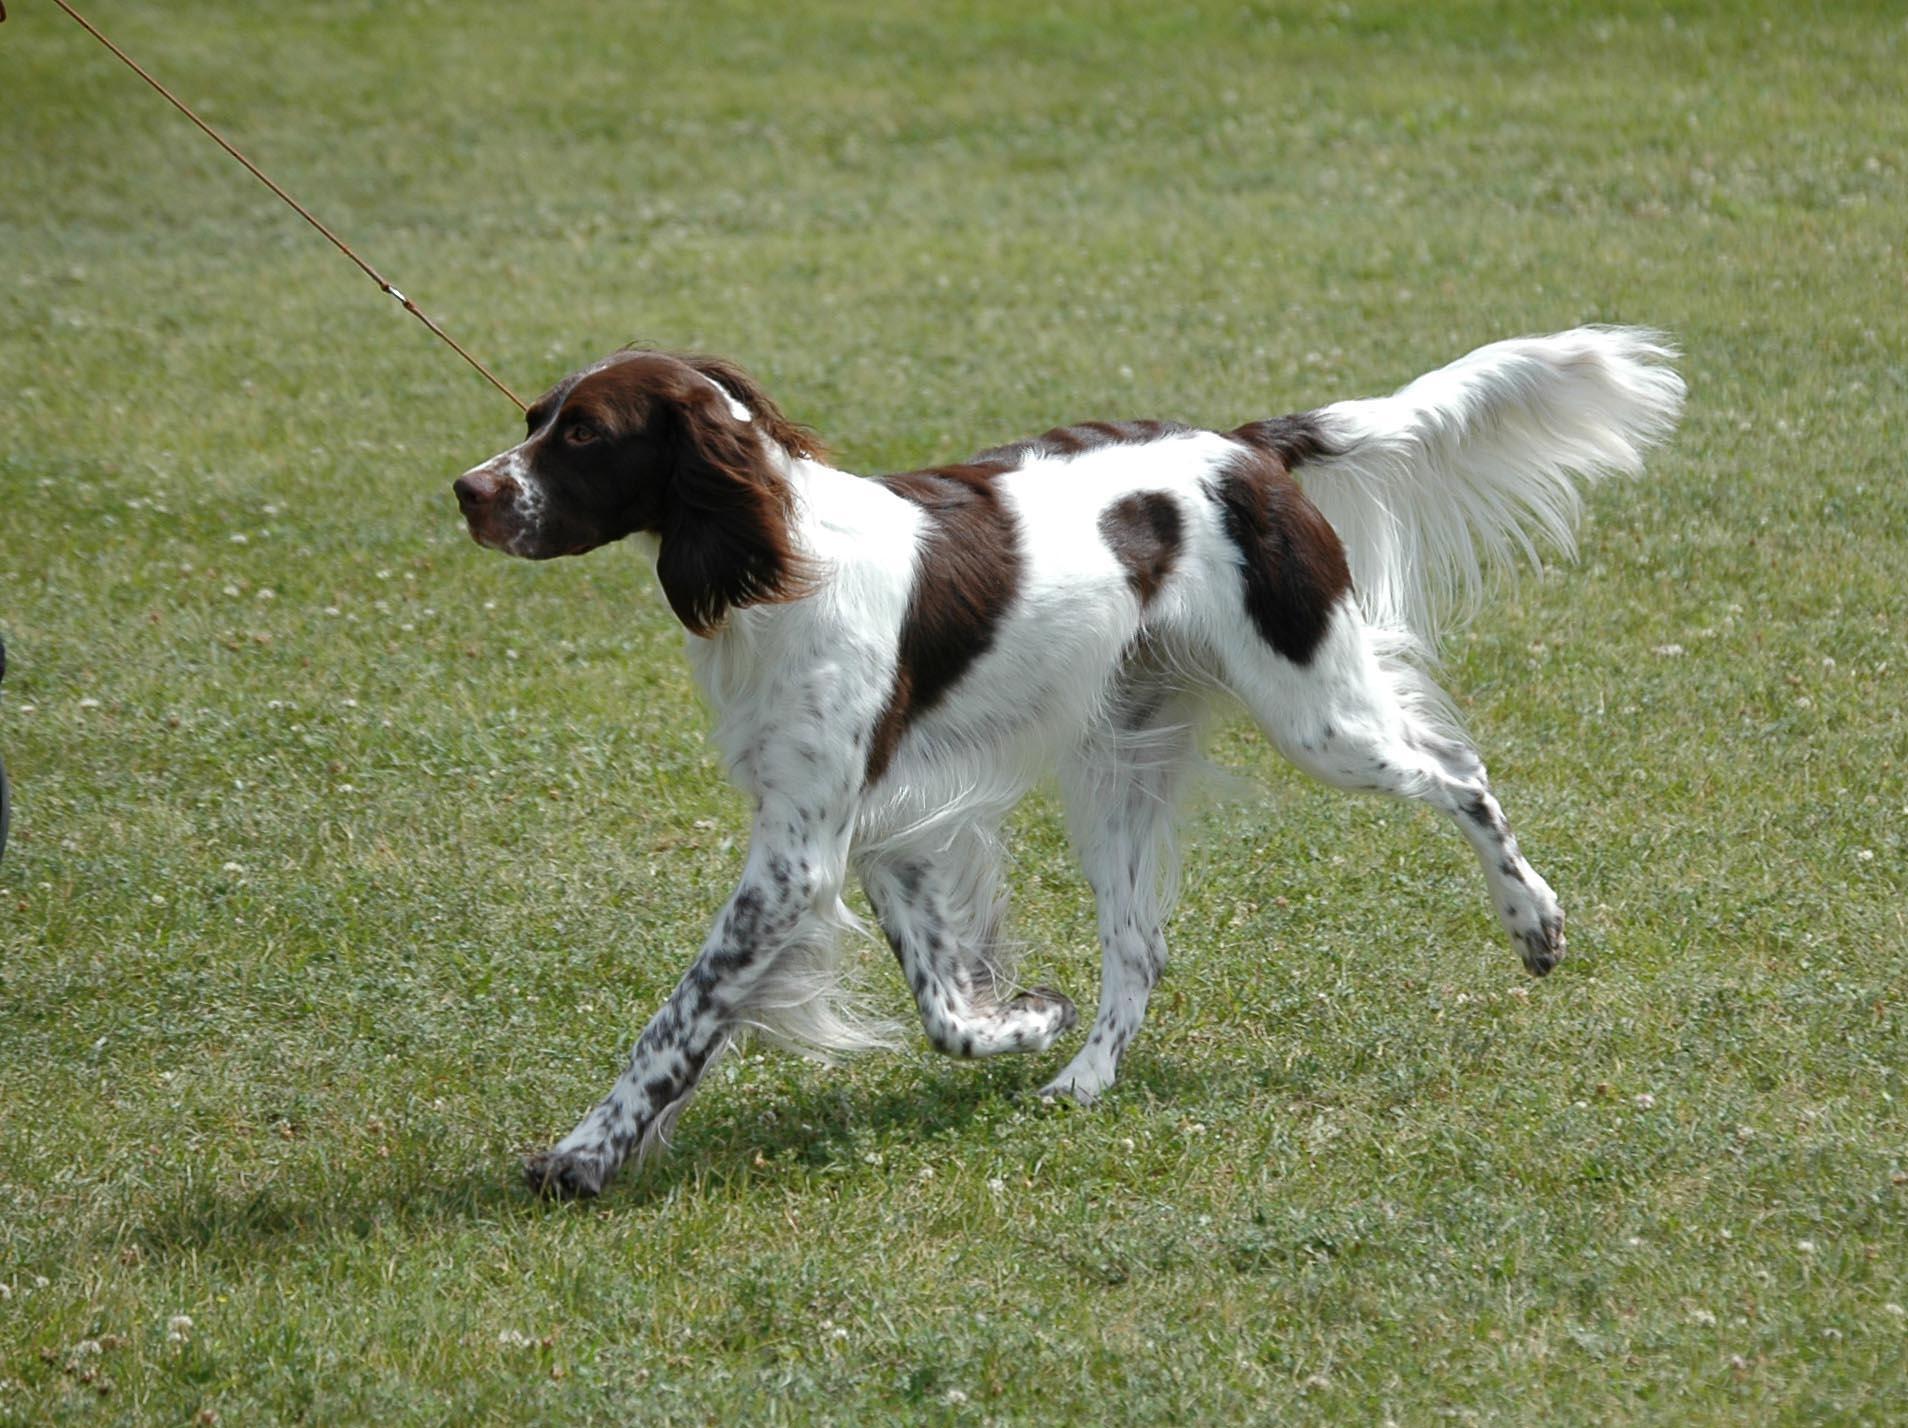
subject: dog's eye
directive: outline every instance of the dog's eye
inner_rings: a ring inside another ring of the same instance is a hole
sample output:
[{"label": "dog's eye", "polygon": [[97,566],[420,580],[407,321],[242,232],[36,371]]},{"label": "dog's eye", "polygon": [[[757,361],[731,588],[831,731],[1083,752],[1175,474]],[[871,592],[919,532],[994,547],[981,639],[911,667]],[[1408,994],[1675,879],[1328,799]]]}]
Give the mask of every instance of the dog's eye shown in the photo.
[{"label": "dog's eye", "polygon": [[565,427],[563,439],[566,444],[573,447],[589,446],[599,440],[599,434],[595,428],[586,423],[578,422]]}]

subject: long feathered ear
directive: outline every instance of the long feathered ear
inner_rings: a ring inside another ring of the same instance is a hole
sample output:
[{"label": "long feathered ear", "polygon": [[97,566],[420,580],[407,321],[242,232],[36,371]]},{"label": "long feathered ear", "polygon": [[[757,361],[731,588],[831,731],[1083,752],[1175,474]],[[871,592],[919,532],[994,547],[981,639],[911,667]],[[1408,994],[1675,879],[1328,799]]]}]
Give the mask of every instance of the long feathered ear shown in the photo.
[{"label": "long feathered ear", "polygon": [[679,620],[695,635],[710,636],[732,609],[797,599],[810,588],[802,557],[792,544],[793,493],[763,442],[764,432],[754,420],[737,419],[724,392],[707,380],[692,377],[668,401],[674,426],[657,570],[664,593]]}]

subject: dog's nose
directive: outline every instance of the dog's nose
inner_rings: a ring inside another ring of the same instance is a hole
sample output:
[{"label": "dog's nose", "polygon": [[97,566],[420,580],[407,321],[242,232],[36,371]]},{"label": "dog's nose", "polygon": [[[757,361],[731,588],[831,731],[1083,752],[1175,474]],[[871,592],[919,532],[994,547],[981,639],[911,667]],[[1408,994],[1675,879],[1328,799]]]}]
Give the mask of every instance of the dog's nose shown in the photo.
[{"label": "dog's nose", "polygon": [[513,477],[490,472],[480,467],[462,475],[453,484],[453,490],[461,506],[466,510],[491,504],[498,500],[515,495],[519,488]]}]

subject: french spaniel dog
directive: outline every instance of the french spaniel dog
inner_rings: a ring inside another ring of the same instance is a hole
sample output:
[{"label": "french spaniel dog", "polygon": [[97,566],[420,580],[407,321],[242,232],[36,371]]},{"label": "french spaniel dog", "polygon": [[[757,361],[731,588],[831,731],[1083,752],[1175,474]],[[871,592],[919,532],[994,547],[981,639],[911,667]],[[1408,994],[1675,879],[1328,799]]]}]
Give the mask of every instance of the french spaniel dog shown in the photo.
[{"label": "french spaniel dog", "polygon": [[836,935],[855,921],[840,899],[852,869],[866,891],[935,1047],[959,1058],[1046,1051],[1075,1024],[1075,1006],[1057,991],[1017,983],[1004,933],[998,828],[1031,783],[1057,775],[1079,856],[1098,902],[1103,984],[1092,1028],[1043,1093],[1088,1104],[1111,1086],[1168,957],[1162,930],[1174,894],[1174,816],[1214,704],[1236,699],[1285,757],[1329,785],[1419,800],[1448,815],[1476,851],[1496,915],[1532,974],[1551,971],[1565,951],[1560,902],[1520,852],[1476,751],[1428,673],[1440,630],[1478,601],[1486,576],[1549,544],[1568,551],[1584,481],[1629,471],[1677,422],[1685,388],[1661,339],[1637,329],[1588,328],[1489,345],[1386,396],[1215,431],[1161,421],[1091,422],[989,450],[963,463],[871,479],[841,472],[741,369],[723,360],[627,349],[561,381],[528,409],[526,439],[461,475],[453,488],[477,542],[531,560],[578,554],[627,537],[645,553],[679,622],[733,777],[755,808],[742,877],[677,988],[637,1038],[621,1077],[567,1137],[526,1164],[534,1188],[555,1196],[594,1195],[627,1159],[660,1139],[715,1057],[745,1030],[825,1053],[882,1043],[885,1029],[858,1010],[839,973]]}]

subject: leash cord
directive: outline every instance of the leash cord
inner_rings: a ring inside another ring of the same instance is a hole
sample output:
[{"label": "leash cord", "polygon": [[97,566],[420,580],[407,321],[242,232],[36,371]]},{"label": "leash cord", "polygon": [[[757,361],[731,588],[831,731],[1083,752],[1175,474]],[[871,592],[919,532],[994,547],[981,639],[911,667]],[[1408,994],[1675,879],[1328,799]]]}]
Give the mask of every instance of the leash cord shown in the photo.
[{"label": "leash cord", "polygon": [[[219,133],[64,0],[52,2],[136,74],[311,225],[407,311],[411,313],[521,411],[527,410],[524,402],[493,373],[452,338],[414,302],[360,256],[350,246]],[[4,4],[0,2],[0,21],[5,19]]]}]

